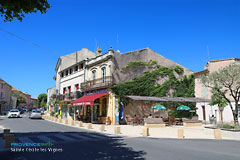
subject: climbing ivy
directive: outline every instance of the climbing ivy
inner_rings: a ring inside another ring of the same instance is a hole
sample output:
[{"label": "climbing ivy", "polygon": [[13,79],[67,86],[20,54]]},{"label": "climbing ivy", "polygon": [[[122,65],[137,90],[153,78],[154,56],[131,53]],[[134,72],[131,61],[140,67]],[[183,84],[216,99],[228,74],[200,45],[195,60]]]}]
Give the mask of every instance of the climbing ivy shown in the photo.
[{"label": "climbing ivy", "polygon": [[140,67],[138,66],[152,67],[157,64],[157,62],[152,60],[148,61],[150,62],[135,61],[129,62],[126,66],[122,68],[121,72],[127,72],[128,69],[133,68]]},{"label": "climbing ivy", "polygon": [[184,71],[184,69],[179,66],[176,66],[174,69],[174,71],[178,73],[178,74],[182,74]]},{"label": "climbing ivy", "polygon": [[[182,74],[184,70],[180,67],[178,66],[174,68],[170,68],[158,65],[155,61],[152,61],[148,62],[131,62],[123,69],[125,73],[130,68],[135,68],[138,66],[153,66],[153,69],[151,71],[147,71],[143,73],[140,77],[134,78],[132,80],[116,84],[112,89],[114,93],[118,95],[124,99],[123,97],[127,95],[144,96],[150,96],[163,97],[167,96],[170,90],[173,90],[173,95],[171,96],[178,97],[194,97],[194,77],[193,75],[187,76],[183,76],[183,78],[181,79],[177,79],[174,73],[174,72],[178,74]],[[169,106],[174,106],[174,111],[178,105],[184,104],[187,105],[193,109],[195,108],[195,103],[181,103],[165,102],[164,105]],[[163,78],[167,80],[161,84],[158,83],[159,78],[160,79]]]}]

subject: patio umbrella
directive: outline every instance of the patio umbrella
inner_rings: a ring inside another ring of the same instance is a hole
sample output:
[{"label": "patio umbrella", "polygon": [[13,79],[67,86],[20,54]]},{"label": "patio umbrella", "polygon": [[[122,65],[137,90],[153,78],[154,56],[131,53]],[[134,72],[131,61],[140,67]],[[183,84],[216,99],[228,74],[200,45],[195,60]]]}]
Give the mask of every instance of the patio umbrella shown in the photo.
[{"label": "patio umbrella", "polygon": [[[151,108],[154,110],[166,110],[166,109],[163,105],[157,104],[153,107]],[[159,116],[160,118],[160,114],[159,112]]]},{"label": "patio umbrella", "polygon": [[177,110],[181,110],[181,111],[185,110],[186,111],[190,110],[190,107],[183,105],[180,106],[179,107],[178,105]]},{"label": "patio umbrella", "polygon": [[161,110],[166,110],[166,108],[162,105],[158,104],[153,107],[152,108],[152,109]]}]

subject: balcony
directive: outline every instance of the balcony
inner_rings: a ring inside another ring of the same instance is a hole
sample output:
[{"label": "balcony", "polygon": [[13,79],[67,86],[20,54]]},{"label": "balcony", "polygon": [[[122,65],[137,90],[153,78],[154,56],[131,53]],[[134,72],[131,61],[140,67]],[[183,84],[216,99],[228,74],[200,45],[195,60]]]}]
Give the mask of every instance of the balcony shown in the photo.
[{"label": "balcony", "polygon": [[112,76],[108,76],[106,77],[97,79],[88,81],[83,83],[81,83],[81,90],[85,91],[91,89],[99,88],[108,87],[113,85],[113,80]]},{"label": "balcony", "polygon": [[73,92],[64,94],[59,94],[57,97],[57,101],[70,101],[75,100],[83,96],[83,93],[79,91],[75,91],[77,92]]}]

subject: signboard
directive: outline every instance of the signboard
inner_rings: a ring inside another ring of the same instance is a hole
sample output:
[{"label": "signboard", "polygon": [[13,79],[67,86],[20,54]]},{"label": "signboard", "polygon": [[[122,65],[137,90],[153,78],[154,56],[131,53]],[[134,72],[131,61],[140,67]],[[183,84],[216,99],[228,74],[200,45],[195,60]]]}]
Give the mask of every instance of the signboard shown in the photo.
[{"label": "signboard", "polygon": [[197,112],[195,110],[191,110],[188,112]]}]

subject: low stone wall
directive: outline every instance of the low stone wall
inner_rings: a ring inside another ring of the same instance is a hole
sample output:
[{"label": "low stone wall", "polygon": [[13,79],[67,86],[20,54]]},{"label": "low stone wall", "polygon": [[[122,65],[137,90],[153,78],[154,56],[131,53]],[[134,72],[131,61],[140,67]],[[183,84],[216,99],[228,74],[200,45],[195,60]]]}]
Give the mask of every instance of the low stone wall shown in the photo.
[{"label": "low stone wall", "polygon": [[164,124],[151,124],[145,123],[144,126],[147,127],[151,128],[162,127],[166,127],[166,125]]},{"label": "low stone wall", "polygon": [[198,126],[202,126],[202,123],[200,122],[184,122],[183,125],[185,127],[189,127]]},{"label": "low stone wall", "polygon": [[[232,139],[236,139],[240,140],[240,130],[236,130],[235,132],[235,130],[231,130],[221,129],[221,133],[222,137],[224,137]],[[214,129],[216,128],[205,127],[204,129],[204,133],[208,135],[213,135],[214,133]]]}]

